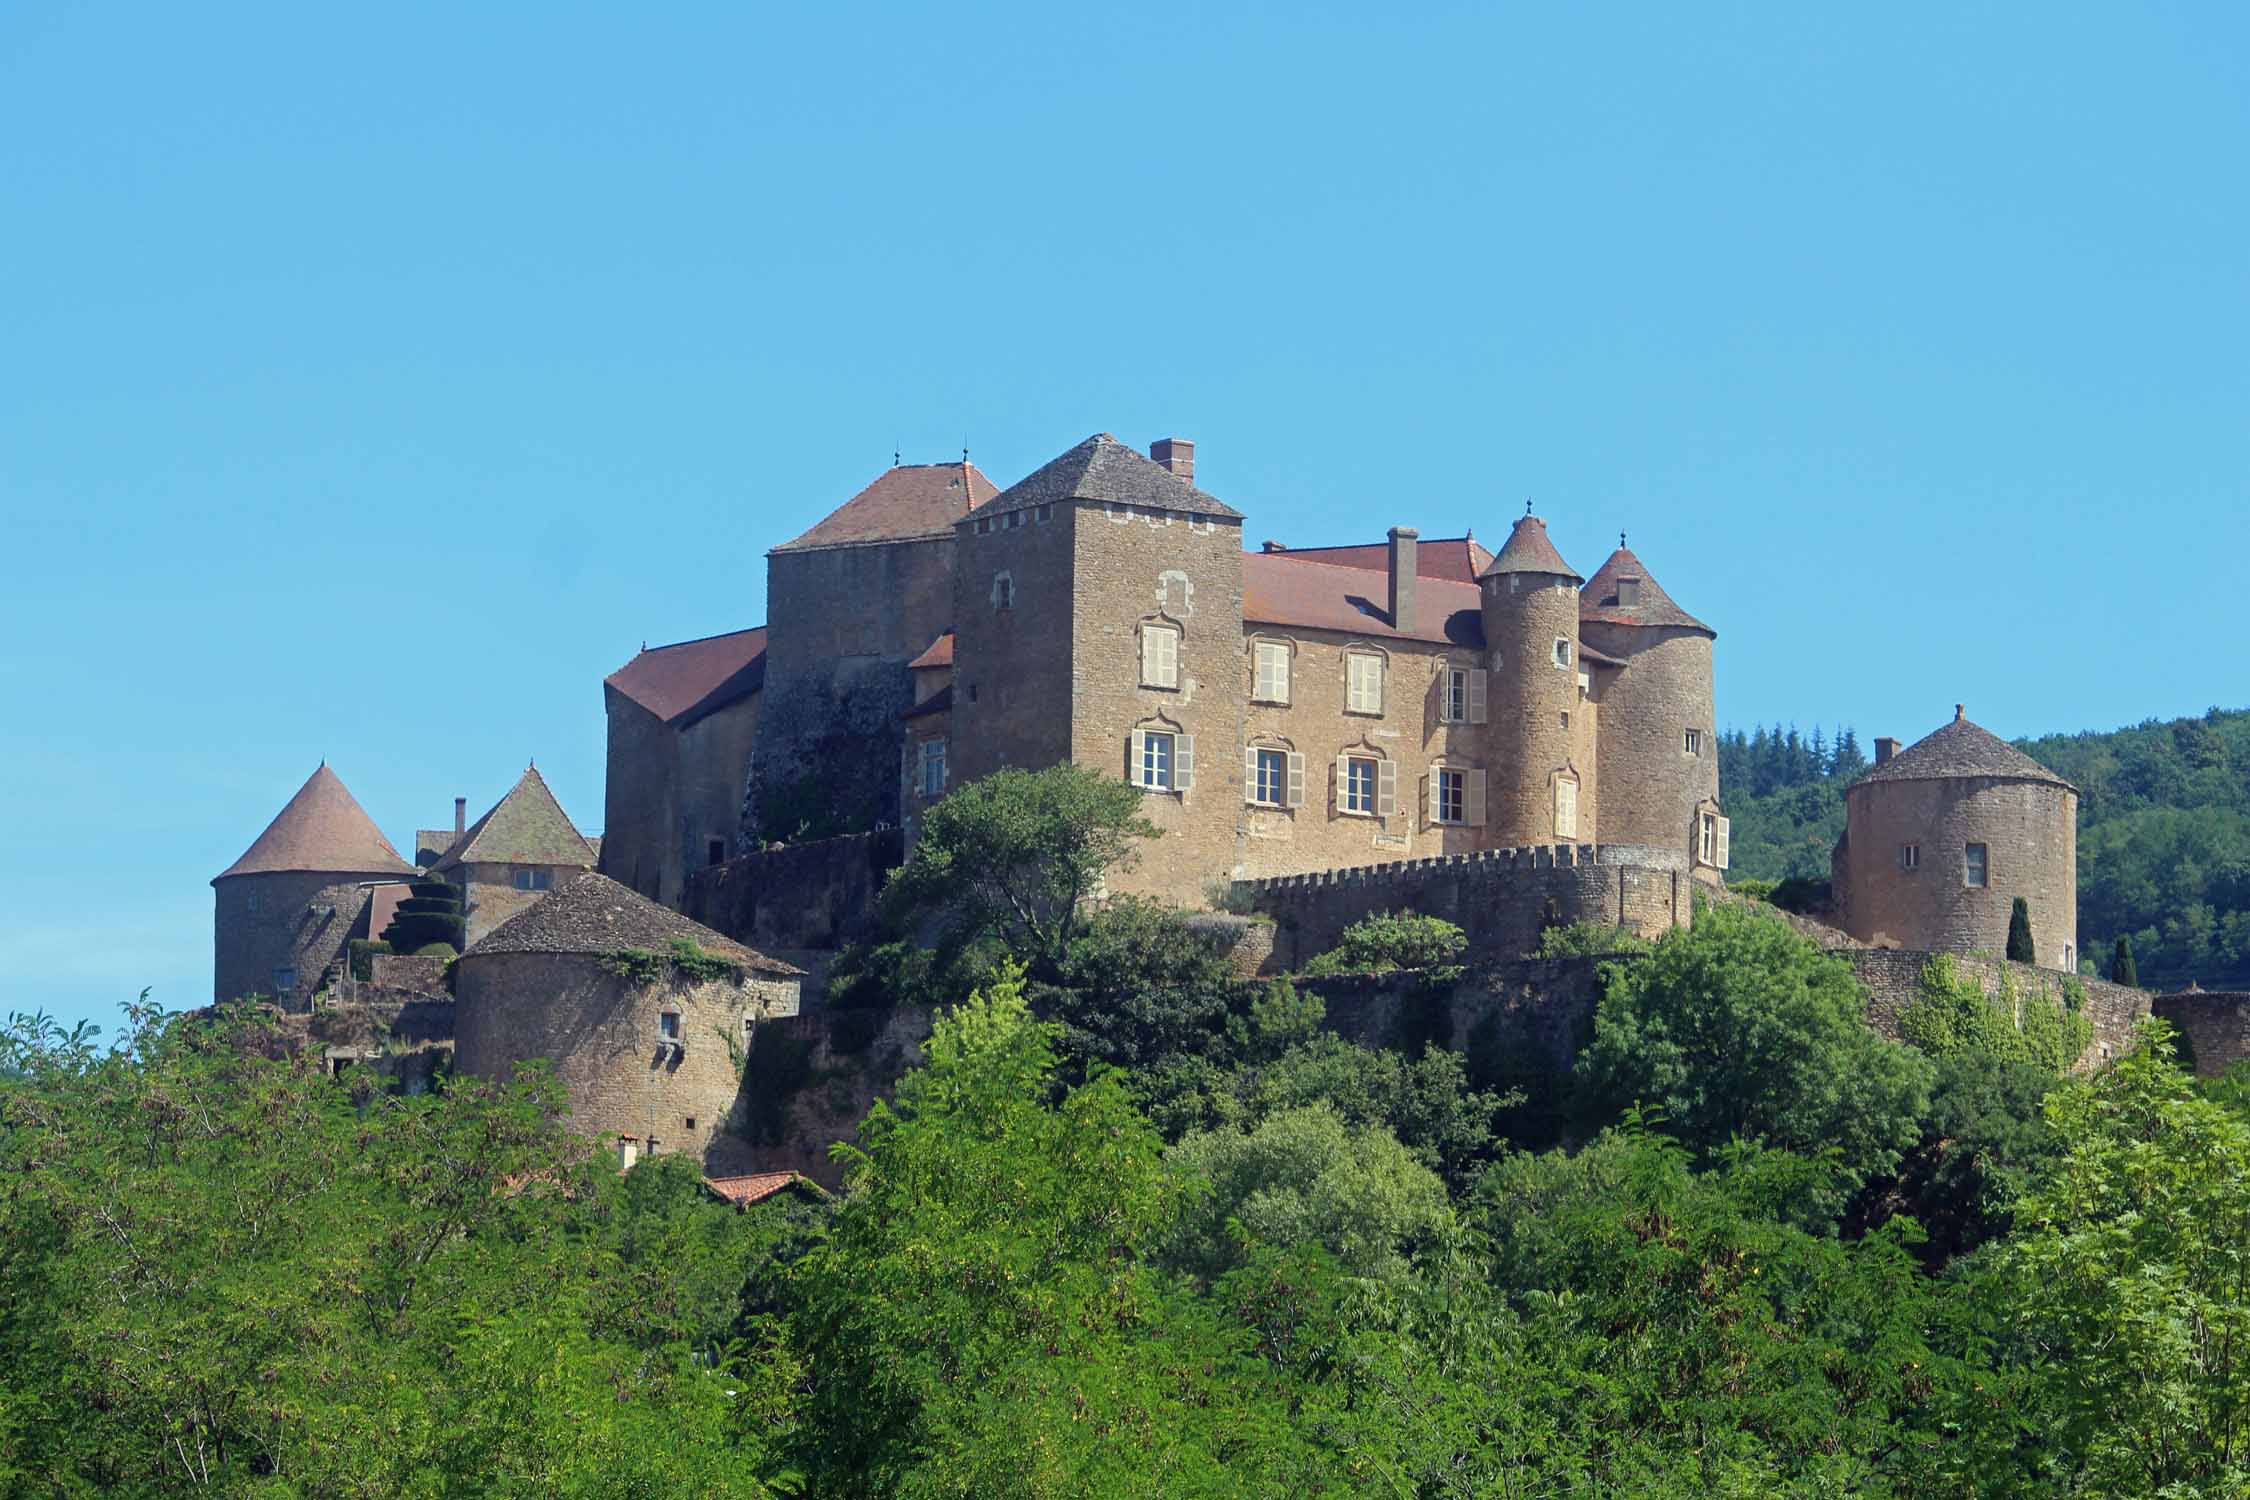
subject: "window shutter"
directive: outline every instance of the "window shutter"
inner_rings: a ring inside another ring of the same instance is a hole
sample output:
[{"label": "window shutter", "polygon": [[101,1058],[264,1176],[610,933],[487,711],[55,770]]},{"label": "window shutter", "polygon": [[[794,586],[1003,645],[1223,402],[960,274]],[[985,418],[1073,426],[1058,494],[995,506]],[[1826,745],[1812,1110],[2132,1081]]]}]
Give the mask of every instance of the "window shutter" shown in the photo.
[{"label": "window shutter", "polygon": [[[1467,674],[1468,684],[1468,722],[1474,725],[1481,725],[1487,723],[1487,671],[1483,669],[1470,669]],[[1481,785],[1482,772],[1474,773]]]},{"label": "window shutter", "polygon": [[1725,817],[1716,818],[1715,863],[1718,868],[1723,870],[1729,868],[1731,820]]},{"label": "window shutter", "polygon": [[1194,736],[1186,734],[1179,734],[1174,736],[1174,790],[1183,792],[1192,787],[1194,768]]},{"label": "window shutter", "polygon": [[1471,826],[1484,826],[1486,819],[1486,772],[1480,769],[1472,769],[1465,772],[1464,821]]},{"label": "window shutter", "polygon": [[1274,645],[1269,648],[1273,659],[1274,701],[1285,704],[1290,701],[1291,685],[1290,681],[1291,657],[1287,646]]},{"label": "window shutter", "polygon": [[1386,759],[1378,762],[1377,816],[1387,818],[1395,815],[1398,783],[1398,762]]},{"label": "window shutter", "polygon": [[1246,746],[1244,752],[1244,799],[1246,803],[1255,803],[1258,784],[1258,752],[1255,746]]},{"label": "window shutter", "polygon": [[[1369,711],[1378,714],[1383,713],[1383,661],[1379,658],[1369,657],[1367,661],[1366,669],[1369,685]],[[1392,774],[1395,788],[1395,770]]]},{"label": "window shutter", "polygon": [[1144,624],[1141,632],[1142,682],[1144,686],[1170,688],[1177,686],[1177,632],[1167,627]]},{"label": "window shutter", "polygon": [[1440,792],[1441,773],[1433,767],[1423,778],[1423,803],[1426,825],[1437,825],[1441,820]]},{"label": "window shutter", "polygon": [[1290,751],[1287,756],[1286,805],[1292,808],[1301,806],[1304,798],[1306,772],[1304,758],[1301,753]]},{"label": "window shutter", "polygon": [[1129,734],[1128,767],[1127,781],[1136,786],[1144,785],[1145,747],[1145,732],[1136,728]]},{"label": "window shutter", "polygon": [[1338,755],[1333,764],[1334,781],[1332,792],[1332,801],[1334,809],[1339,813],[1345,811],[1348,805],[1349,773],[1348,756]]},{"label": "window shutter", "polygon": [[1558,779],[1555,784],[1554,805],[1555,837],[1562,839],[1574,839],[1576,835],[1576,820],[1577,782],[1567,779]]}]

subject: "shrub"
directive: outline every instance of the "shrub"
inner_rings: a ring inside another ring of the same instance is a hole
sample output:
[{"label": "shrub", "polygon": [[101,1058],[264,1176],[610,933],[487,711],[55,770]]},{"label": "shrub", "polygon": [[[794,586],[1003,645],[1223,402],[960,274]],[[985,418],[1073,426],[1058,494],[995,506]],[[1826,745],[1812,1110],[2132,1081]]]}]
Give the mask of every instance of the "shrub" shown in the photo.
[{"label": "shrub", "polygon": [[1559,958],[1649,953],[1653,948],[1651,941],[1623,927],[1592,921],[1577,921],[1564,926],[1550,927],[1543,931],[1535,956],[1542,958]]},{"label": "shrub", "polygon": [[1459,927],[1440,918],[1410,912],[1376,913],[1347,926],[1336,947],[1310,961],[1303,972],[1312,976],[1392,972],[1404,968],[1428,968],[1451,963],[1466,947],[1465,935]]},{"label": "shrub", "polygon": [[1974,1053],[2002,1060],[2033,1064],[2055,1075],[2068,1070],[2092,1041],[2093,1025],[2082,1013],[2083,989],[2066,980],[2060,999],[2051,999],[2042,984],[2035,995],[2019,995],[2013,973],[2002,970],[1999,996],[1988,997],[1977,979],[1961,974],[1950,955],[1939,954],[1926,963],[1917,985],[1917,996],[1900,1015],[1900,1035],[1935,1058]]},{"label": "shrub", "polygon": [[394,951],[390,944],[379,939],[352,939],[348,945],[350,970],[354,978],[363,982],[372,981],[372,958],[378,954],[389,954]]},{"label": "shrub", "polygon": [[2122,934],[2116,939],[2108,977],[2112,982],[2137,987],[2139,982],[2135,957],[2130,937]]},{"label": "shrub", "polygon": [[2013,900],[2006,943],[2006,956],[2011,962],[2036,963],[2036,947],[2033,939],[2027,900],[2021,896]]}]

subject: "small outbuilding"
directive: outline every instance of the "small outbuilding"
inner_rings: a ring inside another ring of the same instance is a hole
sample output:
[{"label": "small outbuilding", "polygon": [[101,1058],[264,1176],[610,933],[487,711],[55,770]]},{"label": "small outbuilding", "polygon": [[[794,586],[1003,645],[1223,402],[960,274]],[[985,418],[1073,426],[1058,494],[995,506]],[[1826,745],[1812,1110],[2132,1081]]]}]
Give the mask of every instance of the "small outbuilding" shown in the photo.
[{"label": "small outbuilding", "polygon": [[455,965],[457,1071],[503,1081],[525,1062],[545,1058],[568,1094],[571,1126],[613,1148],[626,1167],[645,1154],[687,1152],[710,1164],[743,1111],[742,1070],[752,1031],[760,1022],[798,1014],[802,971],[730,940],[594,872],[582,872],[558,883],[544,899],[474,943]]}]

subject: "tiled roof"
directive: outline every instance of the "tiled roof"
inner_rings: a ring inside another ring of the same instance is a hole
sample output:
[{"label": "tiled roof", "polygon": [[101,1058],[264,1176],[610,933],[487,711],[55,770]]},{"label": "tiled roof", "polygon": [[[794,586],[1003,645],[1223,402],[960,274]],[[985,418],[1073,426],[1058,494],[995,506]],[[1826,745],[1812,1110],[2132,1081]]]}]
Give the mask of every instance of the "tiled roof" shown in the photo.
[{"label": "tiled roof", "polygon": [[443,871],[467,863],[593,866],[595,854],[571,823],[536,768],[530,768],[498,803],[464,832],[434,868]]},{"label": "tiled roof", "polygon": [[997,493],[997,487],[972,464],[960,462],[928,465],[895,465],[802,535],[771,550],[782,552],[948,536],[956,520]]},{"label": "tiled roof", "polygon": [[1103,432],[1083,441],[977,508],[977,515],[994,515],[1058,501],[1082,500],[1134,506],[1240,521],[1241,514],[1135,450]]},{"label": "tiled roof", "polygon": [[759,627],[643,650],[604,682],[669,725],[684,727],[760,689],[764,678],[767,627]]},{"label": "tiled roof", "polygon": [[1582,662],[1609,667],[1617,667],[1625,665],[1622,660],[1581,642],[1578,649]]},{"label": "tiled roof", "polygon": [[1515,522],[1509,537],[1498,554],[1480,576],[1521,572],[1567,576],[1575,580],[1581,577],[1563,559],[1548,537],[1544,520],[1528,513]]},{"label": "tiled roof", "polygon": [[[1710,628],[1680,608],[1658,584],[1635,554],[1620,544],[1581,591],[1580,620],[1631,626],[1688,628],[1714,635]],[[1640,578],[1639,605],[1629,608],[1618,605],[1618,579],[1626,577]]]},{"label": "tiled roof", "polygon": [[363,875],[412,875],[415,870],[397,852],[325,762],[306,781],[247,850],[214,880],[249,874],[280,872],[327,872]]},{"label": "tiled roof", "polygon": [[2076,791],[2068,781],[1963,716],[1958,706],[1955,719],[1854,781],[1854,787],[1876,782],[1981,777],[2042,782]]},{"label": "tiled roof", "polygon": [[786,1189],[803,1186],[825,1197],[825,1190],[803,1174],[793,1171],[780,1171],[730,1176],[704,1178],[705,1186],[716,1196],[740,1208],[756,1204]]},{"label": "tiled roof", "polygon": [[954,664],[955,636],[953,632],[946,632],[936,638],[924,652],[908,664],[911,669],[932,668],[951,668]]},{"label": "tiled roof", "polygon": [[1245,553],[1243,615],[1246,622],[1338,631],[1371,638],[1409,639],[1470,647],[1483,646],[1481,595],[1476,585],[1424,577],[1417,584],[1413,628],[1401,633],[1390,626],[1383,575],[1369,569],[1306,561],[1293,553]]},{"label": "tiled roof", "polygon": [[675,938],[689,938],[707,955],[768,975],[793,976],[803,971],[759,953],[643,897],[618,882],[588,870],[560,882],[538,902],[484,936],[463,954],[463,962],[481,955],[522,953],[602,956],[628,949],[663,953]]},{"label": "tiled roof", "polygon": [[[1417,578],[1434,578],[1473,585],[1494,559],[1491,553],[1471,537],[1422,540],[1417,546]],[[1334,565],[1387,572],[1389,564],[1389,543],[1379,543],[1307,548],[1284,547],[1279,554],[1297,559]]]},{"label": "tiled roof", "polygon": [[903,720],[913,720],[950,711],[953,703],[953,685],[948,683],[925,700],[902,711],[899,717]]}]

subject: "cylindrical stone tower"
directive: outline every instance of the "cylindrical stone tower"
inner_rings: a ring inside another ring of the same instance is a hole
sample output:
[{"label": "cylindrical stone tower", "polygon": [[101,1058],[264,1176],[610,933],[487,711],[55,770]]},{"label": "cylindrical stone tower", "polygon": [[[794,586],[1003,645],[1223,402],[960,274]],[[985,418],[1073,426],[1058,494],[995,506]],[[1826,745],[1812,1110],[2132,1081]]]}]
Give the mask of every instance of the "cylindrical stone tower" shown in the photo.
[{"label": "cylindrical stone tower", "polygon": [[2075,787],[1963,716],[1958,705],[1955,720],[1902,752],[1882,759],[1846,791],[1847,829],[1834,858],[1835,891],[1845,929],[1864,941],[1887,941],[1908,949],[2004,955],[2013,900],[2027,902],[2037,960],[2044,967],[2074,971],[2078,957],[2075,927]]},{"label": "cylindrical stone tower", "polygon": [[1718,879],[1716,841],[1701,837],[1701,818],[1716,814],[1719,791],[1713,676],[1713,630],[1678,606],[1661,588],[1620,536],[1620,545],[1582,590],[1578,606],[1583,644],[1624,664],[1604,679],[1600,702],[1599,776],[1602,789],[1602,840],[1614,844],[1643,844],[1686,851],[1703,879]]},{"label": "cylindrical stone tower", "polygon": [[1579,705],[1578,590],[1581,580],[1550,543],[1543,520],[1527,512],[1480,579],[1490,699],[1487,734],[1488,840],[1495,847],[1594,841],[1594,808],[1581,804],[1582,770],[1572,760],[1572,717]]}]

